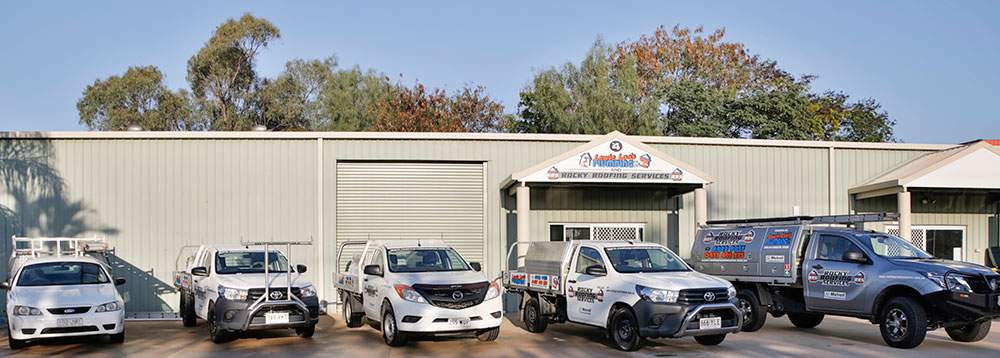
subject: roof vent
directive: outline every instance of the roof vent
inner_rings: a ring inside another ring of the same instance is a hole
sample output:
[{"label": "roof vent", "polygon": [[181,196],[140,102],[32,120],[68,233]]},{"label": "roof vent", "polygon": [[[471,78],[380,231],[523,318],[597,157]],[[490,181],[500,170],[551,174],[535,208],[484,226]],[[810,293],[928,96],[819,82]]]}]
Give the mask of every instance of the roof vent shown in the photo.
[{"label": "roof vent", "polygon": [[143,129],[141,126],[137,125],[132,125],[127,128],[128,131],[143,131]]},{"label": "roof vent", "polygon": [[262,132],[267,131],[267,127],[266,126],[261,124],[257,124],[252,127],[252,131]]}]

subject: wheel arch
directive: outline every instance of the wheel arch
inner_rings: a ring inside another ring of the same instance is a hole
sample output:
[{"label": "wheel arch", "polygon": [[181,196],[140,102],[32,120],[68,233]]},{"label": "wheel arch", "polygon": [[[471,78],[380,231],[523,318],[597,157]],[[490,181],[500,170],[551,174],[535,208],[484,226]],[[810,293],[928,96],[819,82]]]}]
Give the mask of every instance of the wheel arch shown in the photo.
[{"label": "wheel arch", "polygon": [[878,317],[881,315],[883,307],[891,298],[898,297],[907,297],[915,299],[927,312],[927,303],[922,294],[914,288],[905,285],[897,284],[885,288],[872,300],[871,315],[871,321],[876,322]]},{"label": "wheel arch", "polygon": [[626,308],[631,311],[633,315],[637,315],[636,314],[635,310],[632,305],[621,301],[618,301],[611,305],[607,314],[607,318],[605,324],[605,328],[610,327],[613,316],[616,311],[621,308]]}]

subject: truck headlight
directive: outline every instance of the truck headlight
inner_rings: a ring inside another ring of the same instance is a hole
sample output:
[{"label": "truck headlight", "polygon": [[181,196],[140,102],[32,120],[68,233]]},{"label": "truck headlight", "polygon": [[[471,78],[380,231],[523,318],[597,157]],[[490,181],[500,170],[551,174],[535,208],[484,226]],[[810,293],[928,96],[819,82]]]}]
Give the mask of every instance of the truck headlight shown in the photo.
[{"label": "truck headlight", "polygon": [[426,303],[426,301],[416,290],[409,286],[403,285],[393,285],[398,295],[403,299],[407,301],[422,303]]},{"label": "truck headlight", "polygon": [[944,275],[939,273],[933,272],[923,272],[924,275],[931,281],[943,288],[948,288],[945,284],[944,279]]},{"label": "truck headlight", "polygon": [[301,298],[310,297],[316,296],[316,290],[314,286],[310,285],[302,288],[301,288],[300,292],[300,296]]},{"label": "truck headlight", "polygon": [[663,303],[674,303],[678,300],[679,291],[673,290],[659,289],[651,288],[639,285],[636,285],[636,293],[642,298],[652,302]]},{"label": "truck headlight", "polygon": [[106,312],[117,311],[123,308],[120,302],[116,301],[113,302],[106,303],[104,304],[98,305],[96,310],[94,311],[97,312]]},{"label": "truck headlight", "polygon": [[14,307],[14,314],[20,316],[31,316],[42,315],[42,312],[38,309],[34,307],[26,306],[18,306],[20,305]]},{"label": "truck headlight", "polygon": [[735,298],[737,293],[735,287],[733,286],[729,286],[727,290],[728,298],[728,299],[732,299]]},{"label": "truck headlight", "polygon": [[957,292],[966,292],[971,293],[972,289],[970,285],[964,277],[960,275],[953,275],[947,275],[946,278],[947,288],[952,291]]},{"label": "truck headlight", "polygon": [[240,289],[229,288],[220,285],[218,288],[219,295],[227,300],[238,301],[246,300],[248,296],[248,290]]},{"label": "truck headlight", "polygon": [[499,286],[496,282],[492,282],[489,287],[484,300],[489,300],[500,296],[500,293]]}]

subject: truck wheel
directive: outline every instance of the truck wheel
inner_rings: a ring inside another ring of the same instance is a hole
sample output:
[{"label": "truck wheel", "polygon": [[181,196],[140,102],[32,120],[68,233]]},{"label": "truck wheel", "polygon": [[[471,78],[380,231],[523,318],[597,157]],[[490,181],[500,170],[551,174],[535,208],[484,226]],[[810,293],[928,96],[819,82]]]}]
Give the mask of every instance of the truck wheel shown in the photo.
[{"label": "truck wheel", "polygon": [[476,336],[478,340],[483,341],[494,341],[498,338],[500,331],[500,327],[495,327],[495,328],[480,330],[476,332]]},{"label": "truck wheel", "polygon": [[27,341],[25,340],[20,340],[12,338],[12,337],[9,332],[8,335],[8,340],[9,348],[12,350],[17,350],[25,348],[27,345]]},{"label": "truck wheel", "polygon": [[382,326],[382,331],[384,340],[387,345],[395,347],[406,345],[407,338],[405,332],[399,332],[392,309],[391,308],[386,310],[383,315],[381,324]]},{"label": "truck wheel", "polygon": [[315,324],[308,324],[307,326],[303,327],[299,327],[295,328],[296,333],[298,337],[305,338],[312,338],[315,332]]},{"label": "truck wheel", "polygon": [[634,351],[640,349],[645,343],[645,339],[639,335],[638,322],[635,315],[629,308],[621,307],[614,311],[612,315],[611,324],[608,328],[612,341],[617,348],[623,351]]},{"label": "truck wheel", "polygon": [[109,335],[109,339],[111,343],[116,344],[120,344],[124,342],[125,338],[125,334],[124,329],[121,333],[113,334]]},{"label": "truck wheel", "polygon": [[880,331],[884,340],[889,346],[897,348],[912,348],[921,344],[926,334],[927,322],[925,310],[917,301],[908,297],[894,297],[888,301],[881,311],[880,318]]},{"label": "truck wheel", "polygon": [[197,323],[197,318],[194,311],[194,300],[190,295],[181,293],[181,299],[180,308],[180,314],[182,321],[184,327],[194,327]]},{"label": "truck wheel", "polygon": [[230,332],[226,331],[219,326],[217,320],[221,319],[215,315],[214,307],[210,307],[207,317],[208,319],[208,326],[211,340],[215,343],[223,343],[228,342],[232,340],[234,335]]},{"label": "truck wheel", "polygon": [[743,311],[743,323],[741,327],[741,331],[748,332],[753,332],[762,328],[765,323],[767,313],[760,304],[760,302],[755,292],[749,289],[744,289],[739,291],[737,295],[739,308]]},{"label": "truck wheel", "polygon": [[945,329],[949,337],[958,342],[976,342],[985,338],[989,333],[991,326],[991,321],[987,320],[979,323],[971,323],[967,325],[958,327],[949,328]]},{"label": "truck wheel", "polygon": [[795,313],[789,312],[788,317],[792,324],[800,328],[813,328],[817,326],[822,322],[824,318],[824,314],[804,313]]},{"label": "truck wheel", "polygon": [[726,337],[726,334],[719,334],[715,335],[694,336],[695,340],[699,343],[706,346],[712,346],[717,345],[723,342]]},{"label": "truck wheel", "polygon": [[529,332],[536,333],[544,332],[547,328],[548,320],[541,314],[540,305],[537,298],[531,296],[524,307],[523,320],[526,328]]},{"label": "truck wheel", "polygon": [[343,310],[343,318],[345,323],[348,328],[354,328],[361,327],[363,323],[362,322],[363,313],[356,313],[353,311],[352,302],[353,299],[348,293],[342,294]]}]

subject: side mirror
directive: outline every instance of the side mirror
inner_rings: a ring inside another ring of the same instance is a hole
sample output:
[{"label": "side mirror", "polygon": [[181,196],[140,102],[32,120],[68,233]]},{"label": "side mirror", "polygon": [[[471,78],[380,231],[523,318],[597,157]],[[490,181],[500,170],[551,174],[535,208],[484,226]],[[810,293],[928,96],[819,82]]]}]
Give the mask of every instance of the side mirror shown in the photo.
[{"label": "side mirror", "polygon": [[587,275],[598,276],[604,276],[608,275],[606,270],[603,266],[599,265],[592,265],[587,267],[585,271]]},{"label": "side mirror", "polygon": [[126,283],[126,279],[121,277],[115,279],[115,286],[120,286],[125,284]]},{"label": "side mirror", "polygon": [[848,251],[843,253],[842,260],[844,261],[857,263],[862,264],[868,264],[868,259],[863,253],[855,251]]},{"label": "side mirror", "polygon": [[380,265],[368,265],[366,266],[365,266],[363,271],[365,275],[383,276],[383,271]]},{"label": "side mirror", "polygon": [[469,264],[474,271],[478,272],[482,270],[482,268],[481,263],[477,262],[470,262]]},{"label": "side mirror", "polygon": [[10,288],[11,287],[9,282],[5,281],[4,282],[0,282],[0,289],[5,290],[9,290]]},{"label": "side mirror", "polygon": [[196,267],[191,269],[191,274],[195,276],[208,276],[208,269],[205,267]]},{"label": "side mirror", "polygon": [[305,273],[307,270],[307,266],[302,264],[298,264],[297,266],[296,264],[296,271],[301,274],[301,273]]}]

